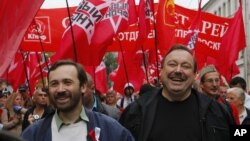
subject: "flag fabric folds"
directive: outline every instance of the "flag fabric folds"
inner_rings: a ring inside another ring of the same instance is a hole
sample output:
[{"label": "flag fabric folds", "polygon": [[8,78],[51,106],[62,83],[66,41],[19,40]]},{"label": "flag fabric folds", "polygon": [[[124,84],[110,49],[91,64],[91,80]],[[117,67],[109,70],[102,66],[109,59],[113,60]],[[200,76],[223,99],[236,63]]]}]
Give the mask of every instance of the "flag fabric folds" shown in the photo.
[{"label": "flag fabric folds", "polygon": [[4,73],[14,58],[15,54],[18,49],[24,34],[29,25],[42,4],[44,0],[29,0],[21,1],[23,0],[18,1],[14,0],[1,0],[0,3],[0,7],[1,11],[0,16],[0,32],[1,30],[0,39],[0,76]]},{"label": "flag fabric folds", "polygon": [[124,91],[123,90],[125,84],[129,82],[133,84],[134,86],[135,91],[137,91],[141,88],[140,87],[144,82],[145,77],[145,73],[143,69],[144,68],[142,65],[142,56],[141,52],[134,54],[136,53],[130,52],[119,52],[118,57],[118,62],[119,66],[118,67],[115,71],[110,74],[110,78],[114,83],[113,89],[117,91],[121,94],[123,94]]},{"label": "flag fabric folds", "polygon": [[156,36],[159,47],[159,48],[163,54],[164,53],[175,43],[175,30],[176,26],[175,21],[176,23],[175,16],[175,7],[174,0],[160,0],[158,8],[158,10],[156,18]]},{"label": "flag fabric folds", "polygon": [[230,81],[232,77],[234,75],[239,73],[238,66],[235,64],[237,59],[238,59],[239,52],[246,47],[245,31],[244,26],[243,18],[242,13],[242,5],[240,2],[240,6],[235,14],[233,19],[229,25],[229,27],[225,34],[222,38],[221,47],[223,48],[220,50],[220,54],[224,54],[218,57],[219,70],[221,74],[225,77],[227,81]]},{"label": "flag fabric folds", "polygon": [[199,31],[201,20],[201,11],[202,13],[201,4],[202,0],[200,0],[198,4],[198,12],[197,10],[196,16],[193,20],[188,30],[186,37],[187,42],[186,43],[187,47],[191,49],[191,50],[195,50],[195,46],[197,41],[198,35],[200,31]]},{"label": "flag fabric folds", "polygon": [[[41,54],[42,53],[30,52],[24,52],[20,50],[18,50],[15,55],[15,56],[7,70],[1,75],[1,78],[3,78],[7,80],[12,86],[15,91],[18,89],[19,85],[24,84],[24,83],[28,84],[30,89],[31,95],[33,94],[36,83],[37,85],[38,80],[42,78],[41,73],[43,73],[43,77],[46,77],[47,74],[47,72],[45,76],[44,68],[46,68],[46,66],[44,65],[39,68],[39,65],[42,59]],[[46,83],[45,81],[44,79],[44,83]]]},{"label": "flag fabric folds", "polygon": [[95,84],[95,88],[101,92],[102,94],[106,93],[108,89],[107,80],[107,75],[106,66],[104,62],[102,61],[99,66],[84,66],[84,67],[86,70],[91,76]]},{"label": "flag fabric folds", "polygon": [[[198,65],[198,70],[204,66],[210,64],[214,64],[218,70],[228,81],[235,75],[239,73],[239,69],[235,62],[238,58],[239,52],[246,47],[245,31],[242,14],[242,2],[240,6],[233,18],[225,18],[201,11],[201,0],[200,1],[198,11],[185,8],[174,4],[174,0],[159,0],[159,4],[153,4],[153,0],[140,0],[137,13],[134,0],[83,0],[78,7],[69,10],[76,10],[71,18],[72,25],[65,26],[71,22],[61,12],[67,9],[60,9],[59,21],[55,24],[53,19],[53,26],[49,27],[49,18],[43,20],[44,15],[40,15],[33,20],[35,22],[28,27],[37,10],[44,0],[38,0],[30,6],[27,1],[23,2],[14,2],[10,4],[13,0],[2,0],[0,3],[0,27],[3,32],[0,36],[0,76],[13,81],[15,88],[29,79],[32,83],[46,74],[47,66],[43,65],[39,66],[39,59],[35,61],[35,56],[31,53],[24,54],[24,61],[23,59],[20,51],[16,52],[22,39],[28,42],[21,44],[21,48],[28,48],[31,44],[27,43],[33,38],[41,38],[42,44],[46,45],[50,43],[50,35],[55,34],[55,29],[51,34],[49,28],[55,28],[58,32],[56,38],[57,43],[52,45],[57,46],[60,42],[60,47],[54,47],[50,51],[56,51],[56,53],[51,59],[51,63],[61,59],[71,59],[83,65],[93,78],[96,78],[96,88],[105,93],[108,87],[101,84],[107,84],[106,77],[106,68],[104,63],[102,62],[104,54],[108,51],[120,51],[122,44],[124,57],[122,60],[122,53],[119,53],[118,68],[110,77],[114,82],[114,89],[122,93],[124,84],[128,82],[133,83],[137,91],[145,79],[145,68],[148,72],[147,75],[153,79],[158,75],[156,70],[161,69],[156,64],[168,50],[174,43],[182,43],[194,50]],[[64,20],[63,24],[66,29],[64,32],[64,27],[56,28],[57,24]],[[144,60],[147,65],[143,66],[143,56],[141,50],[148,55]],[[154,17],[154,8],[157,12],[156,21]],[[34,32],[36,25],[40,34]],[[156,29],[152,26],[156,23]],[[24,63],[25,61],[27,65],[25,69]],[[10,78],[12,74],[16,78]],[[51,14],[54,19],[56,15]],[[117,46],[111,49],[110,46]],[[36,44],[41,43],[36,40]],[[160,52],[162,55],[156,55]],[[25,73],[29,73],[27,77]]]},{"label": "flag fabric folds", "polygon": [[20,86],[18,85],[25,83],[29,77],[28,76],[29,67],[28,64],[29,57],[29,53],[23,52],[19,50],[20,51],[17,51],[15,55],[13,60],[12,60],[10,65],[6,71],[0,76],[3,78],[4,78],[9,81],[15,91]]},{"label": "flag fabric folds", "polygon": [[[56,53],[51,59],[52,63],[53,62],[59,59],[71,59],[83,64],[88,65],[93,65],[91,64],[94,60],[95,59],[87,55],[91,53],[89,52],[93,52],[93,48],[90,47],[92,38],[94,34],[96,28],[96,24],[101,21],[103,17],[108,9],[110,3],[105,1],[97,0],[83,0],[79,5],[75,11],[73,16],[71,17],[72,23],[72,25],[69,25],[67,29],[65,31],[62,38],[61,45],[56,52]],[[98,55],[98,52],[94,53]],[[98,56],[92,56],[96,58]]]},{"label": "flag fabric folds", "polygon": [[[72,26],[73,32],[73,36],[69,26],[66,30],[62,39],[61,47],[58,50],[52,60],[52,61],[63,58],[65,59],[68,58],[72,59],[84,65],[95,66],[99,65],[105,52],[108,45],[112,43],[113,38],[119,31],[123,30],[128,27],[131,23],[134,23],[136,18],[135,13],[135,6],[133,0],[120,0],[116,1],[108,0],[107,1],[85,0],[80,5],[77,9],[72,19],[73,23]],[[87,8],[84,8],[87,2],[88,4],[89,10],[84,10]]]},{"label": "flag fabric folds", "polygon": [[140,2],[138,8],[138,12],[139,22],[138,20],[139,32],[137,41],[137,45],[136,45],[140,50],[141,48],[139,47],[143,46],[144,41],[146,40],[149,33],[151,29],[151,23],[155,25],[154,6],[153,0],[140,0]]}]

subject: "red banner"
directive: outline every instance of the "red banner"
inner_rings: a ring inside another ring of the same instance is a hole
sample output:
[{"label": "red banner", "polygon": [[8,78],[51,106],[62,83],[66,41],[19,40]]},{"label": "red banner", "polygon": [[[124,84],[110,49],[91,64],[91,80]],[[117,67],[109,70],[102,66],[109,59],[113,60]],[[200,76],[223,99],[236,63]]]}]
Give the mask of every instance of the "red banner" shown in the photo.
[{"label": "red banner", "polygon": [[35,15],[38,10],[42,4],[44,0],[35,0],[37,1],[29,0],[24,0],[26,1],[18,0],[19,1],[13,0],[1,0],[0,3],[0,32],[1,30],[0,39],[0,75],[2,75],[6,70],[10,64],[14,57],[22,40],[22,38],[25,32]]},{"label": "red banner", "polygon": [[242,6],[241,4],[235,15],[233,19],[230,24],[229,28],[225,35],[223,36],[221,44],[224,47],[220,50],[220,54],[222,54],[218,60],[220,66],[219,69],[220,73],[224,75],[227,81],[230,81],[233,75],[240,73],[236,64],[236,60],[238,59],[239,52],[246,47],[245,31],[244,26],[243,18],[242,13]]},{"label": "red banner", "polygon": [[[42,46],[44,49],[44,51],[49,52],[55,52],[60,45],[63,33],[67,27],[69,20],[67,10],[66,8],[59,8],[55,9],[40,9],[34,19],[35,23],[34,21],[29,27],[24,36],[21,46],[22,50],[27,51],[42,51]],[[77,7],[72,7],[74,8],[70,8],[70,10],[71,16]]]},{"label": "red banner", "polygon": [[83,0],[79,5],[71,18],[71,25],[69,25],[63,34],[63,35],[62,39],[60,43],[60,47],[57,50],[55,55],[51,57],[51,61],[53,62],[60,59],[70,59],[74,60],[79,63],[86,65],[98,65],[100,62],[106,50],[99,46],[92,46],[94,37],[95,37],[96,31],[98,26],[96,25],[100,24],[104,16],[109,8],[111,4],[110,2],[107,2],[99,0]]},{"label": "red banner", "polygon": [[[201,15],[201,23],[199,29],[199,35],[197,41],[197,51],[212,55],[214,57],[216,56],[221,48],[221,40],[227,29],[231,19],[227,18],[219,17],[208,13],[202,12]],[[64,31],[66,27],[68,18],[66,8],[61,8],[59,9],[40,9],[35,19],[41,23],[41,33],[42,44],[45,50],[49,52],[54,52],[60,45],[61,38]],[[185,38],[192,21],[195,17],[197,11],[185,8],[175,5],[175,17],[176,21],[175,22],[176,26],[175,31],[176,42],[183,43],[185,42]],[[124,48],[124,50],[133,50],[135,47],[137,38],[139,33],[137,25],[131,25],[128,29],[122,32],[118,33],[117,39],[115,37],[112,45],[110,45],[107,51],[120,51],[120,43]],[[23,50],[32,51],[41,51],[41,45],[37,34],[31,33],[29,29],[24,38],[21,46]],[[154,47],[155,40],[155,33],[153,29],[153,23],[151,24],[152,28],[151,31],[148,35],[147,39],[144,44],[145,49]],[[69,9],[73,12],[76,7]],[[155,11],[157,11],[157,4],[155,4]],[[119,39],[122,42],[118,42],[118,37]],[[35,38],[37,40],[31,40]],[[32,29],[32,25],[30,28]]]}]

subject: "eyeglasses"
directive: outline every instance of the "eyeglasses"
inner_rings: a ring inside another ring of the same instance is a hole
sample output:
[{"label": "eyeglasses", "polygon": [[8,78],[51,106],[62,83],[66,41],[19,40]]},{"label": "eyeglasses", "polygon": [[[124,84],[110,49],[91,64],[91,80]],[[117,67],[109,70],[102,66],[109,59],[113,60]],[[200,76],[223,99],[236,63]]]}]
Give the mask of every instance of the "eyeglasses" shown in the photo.
[{"label": "eyeglasses", "polygon": [[218,79],[208,79],[203,82],[208,82],[212,84],[214,83],[214,82],[218,84],[220,80]]}]

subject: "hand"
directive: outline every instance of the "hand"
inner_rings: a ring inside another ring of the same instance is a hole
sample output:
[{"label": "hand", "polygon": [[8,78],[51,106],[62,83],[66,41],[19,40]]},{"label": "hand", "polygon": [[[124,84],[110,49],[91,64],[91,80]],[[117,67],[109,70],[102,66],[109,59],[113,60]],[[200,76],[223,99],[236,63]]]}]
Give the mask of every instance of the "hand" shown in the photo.
[{"label": "hand", "polygon": [[14,125],[19,124],[17,123],[21,122],[22,117],[21,116],[20,114],[15,114],[13,118],[13,120],[12,120]]},{"label": "hand", "polygon": [[33,115],[31,114],[29,114],[28,119],[29,123],[32,124],[34,123],[35,119]]},{"label": "hand", "polygon": [[15,113],[14,118],[21,120],[22,118],[22,114],[20,113]]}]

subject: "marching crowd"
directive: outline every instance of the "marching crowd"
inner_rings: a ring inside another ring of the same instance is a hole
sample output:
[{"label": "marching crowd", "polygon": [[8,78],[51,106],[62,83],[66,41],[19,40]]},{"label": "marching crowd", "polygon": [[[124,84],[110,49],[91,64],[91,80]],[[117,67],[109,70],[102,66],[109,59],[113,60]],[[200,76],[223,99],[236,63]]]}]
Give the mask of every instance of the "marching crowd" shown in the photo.
[{"label": "marching crowd", "polygon": [[[192,52],[185,46],[180,44],[176,44],[168,51],[163,59],[160,72],[160,85],[148,84],[142,85],[139,92],[135,92],[133,84],[131,82],[124,84],[124,94],[119,94],[114,90],[108,90],[106,94],[101,94],[95,87],[94,82],[90,75],[85,71],[83,66],[70,60],[60,60],[54,63],[49,70],[48,75],[48,85],[37,84],[31,98],[28,94],[29,90],[28,86],[24,84],[20,85],[17,91],[13,91],[7,80],[0,79],[0,139],[7,140],[1,133],[5,133],[16,140],[31,141],[132,141],[179,141],[183,140],[190,141],[230,141],[230,125],[250,125],[250,97],[247,91],[247,84],[244,78],[237,76],[233,77],[229,83],[224,80],[213,65],[204,66],[198,73],[197,64]],[[199,79],[195,78],[199,73]]]}]

